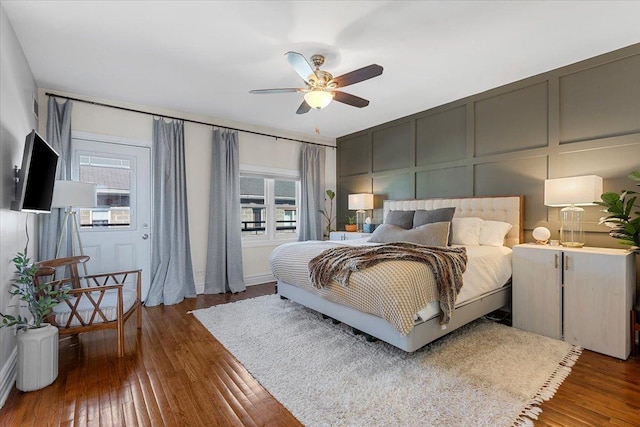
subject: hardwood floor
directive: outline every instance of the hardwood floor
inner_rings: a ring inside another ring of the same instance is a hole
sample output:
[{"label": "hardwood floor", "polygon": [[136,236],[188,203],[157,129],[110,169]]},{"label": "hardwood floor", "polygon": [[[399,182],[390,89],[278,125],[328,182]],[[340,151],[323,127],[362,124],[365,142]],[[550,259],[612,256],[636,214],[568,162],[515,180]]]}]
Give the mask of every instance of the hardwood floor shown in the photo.
[{"label": "hardwood floor", "polygon": [[[214,305],[274,293],[273,284],[248,287],[248,291],[235,295],[209,295],[187,300],[177,305],[144,308],[142,331],[135,330],[135,322],[128,322],[125,343],[125,357],[117,359],[115,330],[83,334],[79,339],[70,338],[60,341],[59,377],[53,384],[39,391],[24,393],[14,388],[0,413],[0,426],[82,425],[123,426],[297,426],[302,425],[254,379],[209,333],[188,311]],[[543,412],[536,426],[622,425],[640,426],[640,356],[624,362],[586,350],[553,399],[542,405]]]}]

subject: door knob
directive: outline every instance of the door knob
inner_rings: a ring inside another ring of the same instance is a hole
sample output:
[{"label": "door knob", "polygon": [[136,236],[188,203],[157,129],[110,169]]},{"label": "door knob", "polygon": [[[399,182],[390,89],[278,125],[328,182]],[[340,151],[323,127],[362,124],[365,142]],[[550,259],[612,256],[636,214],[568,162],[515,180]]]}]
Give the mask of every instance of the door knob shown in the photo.
[{"label": "door knob", "polygon": [[147,240],[149,238],[149,234],[146,233],[142,235],[142,239],[145,240]]}]

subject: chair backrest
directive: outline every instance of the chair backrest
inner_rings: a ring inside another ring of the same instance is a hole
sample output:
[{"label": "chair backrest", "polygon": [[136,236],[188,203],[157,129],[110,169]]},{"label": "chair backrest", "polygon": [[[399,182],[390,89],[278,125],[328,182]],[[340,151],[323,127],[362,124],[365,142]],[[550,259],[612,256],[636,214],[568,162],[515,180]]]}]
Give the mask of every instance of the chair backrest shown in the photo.
[{"label": "chair backrest", "polygon": [[[37,262],[35,265],[42,270],[38,272],[37,276],[50,276],[55,274],[58,269],[64,267],[68,271],[68,275],[73,288],[80,288],[81,286],[80,279],[81,277],[78,272],[78,264],[87,262],[91,257],[83,255],[81,256],[77,256],[69,257]],[[57,277],[54,277],[54,280],[61,280]],[[54,272],[50,272],[52,268]]]}]

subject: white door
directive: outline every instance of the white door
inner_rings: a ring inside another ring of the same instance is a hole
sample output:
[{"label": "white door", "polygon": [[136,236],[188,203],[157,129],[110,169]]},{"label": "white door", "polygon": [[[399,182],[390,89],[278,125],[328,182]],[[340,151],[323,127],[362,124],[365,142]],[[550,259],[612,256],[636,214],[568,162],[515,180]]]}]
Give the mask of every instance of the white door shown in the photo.
[{"label": "white door", "polygon": [[151,248],[151,189],[150,148],[74,137],[72,141],[72,179],[97,184],[98,200],[98,207],[79,209],[80,232],[84,253],[91,258],[87,265],[89,274],[121,271],[135,269],[142,269],[142,299],[145,300],[148,293],[150,282]]}]

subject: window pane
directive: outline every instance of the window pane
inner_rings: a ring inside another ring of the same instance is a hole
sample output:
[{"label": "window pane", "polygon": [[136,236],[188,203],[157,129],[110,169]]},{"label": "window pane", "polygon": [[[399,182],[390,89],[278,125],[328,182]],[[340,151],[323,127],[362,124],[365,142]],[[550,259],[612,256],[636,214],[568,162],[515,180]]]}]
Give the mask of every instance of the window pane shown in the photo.
[{"label": "window pane", "polygon": [[280,180],[274,180],[275,205],[285,205],[296,206],[296,181]]},{"label": "window pane", "polygon": [[296,234],[297,217],[297,213],[295,208],[282,208],[278,207],[276,210],[277,223],[276,224],[276,234]]},{"label": "window pane", "polygon": [[247,177],[240,177],[240,191],[241,205],[252,204],[265,205],[265,178]]},{"label": "window pane", "polygon": [[80,209],[80,221],[81,227],[125,227],[130,225],[131,214],[130,210],[131,204],[130,196],[131,180],[131,161],[127,159],[85,155],[80,155],[79,175],[80,181],[97,184],[97,207]]},{"label": "window pane", "polygon": [[266,234],[266,218],[267,220],[266,209],[263,207],[241,207],[242,234],[243,236],[260,235]]}]

